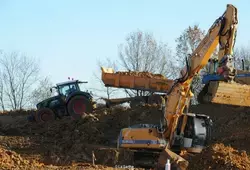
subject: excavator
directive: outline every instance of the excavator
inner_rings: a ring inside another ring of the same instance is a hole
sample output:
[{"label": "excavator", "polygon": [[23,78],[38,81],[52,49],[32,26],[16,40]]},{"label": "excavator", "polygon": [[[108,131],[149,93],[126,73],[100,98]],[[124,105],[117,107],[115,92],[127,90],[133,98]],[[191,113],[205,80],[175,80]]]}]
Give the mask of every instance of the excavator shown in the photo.
[{"label": "excavator", "polygon": [[[218,60],[220,62],[216,73],[224,79],[219,81],[212,81],[207,84],[207,92],[202,94],[207,97],[207,101],[214,103],[238,105],[250,105],[250,100],[246,99],[247,94],[242,95],[250,88],[241,84],[234,82],[234,78],[237,73],[234,67],[233,52],[235,42],[238,23],[237,12],[237,8],[229,3],[224,13],[212,24],[207,33],[194,52],[186,58],[186,66],[180,71],[180,78],[173,80],[166,79],[161,80],[154,78],[144,78],[131,75],[123,78],[109,69],[102,68],[104,76],[103,81],[105,85],[110,86],[124,88],[126,87],[132,89],[136,86],[132,85],[137,82],[137,89],[141,86],[145,90],[150,90],[152,87],[157,90],[161,89],[166,91],[163,102],[163,112],[161,122],[157,125],[145,124],[141,124],[121,129],[117,142],[118,148],[125,148],[135,152],[135,157],[140,161],[145,163],[148,160],[153,159],[155,153],[159,153],[154,164],[155,169],[164,169],[167,159],[170,159],[171,164],[175,165],[182,170],[187,169],[189,162],[179,155],[180,152],[185,151],[192,153],[200,153],[210,140],[212,126],[213,122],[208,115],[188,113],[190,99],[194,96],[190,88],[194,77],[206,66],[212,54],[219,44]],[[241,94],[245,100],[244,104],[234,99],[229,100],[230,93],[237,96],[239,100]],[[231,92],[236,89],[239,94]],[[161,85],[157,85],[157,81],[160,81]],[[110,75],[109,79],[104,78]],[[153,162],[148,163],[153,165]]]}]

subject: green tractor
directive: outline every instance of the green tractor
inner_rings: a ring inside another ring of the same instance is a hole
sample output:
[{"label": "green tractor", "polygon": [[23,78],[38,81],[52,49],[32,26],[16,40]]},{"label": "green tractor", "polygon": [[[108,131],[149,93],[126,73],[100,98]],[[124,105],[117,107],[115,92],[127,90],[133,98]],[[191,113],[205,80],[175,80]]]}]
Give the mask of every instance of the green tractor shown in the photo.
[{"label": "green tractor", "polygon": [[40,102],[36,105],[37,109],[37,111],[29,116],[28,119],[30,121],[41,122],[45,122],[57,119],[60,119],[65,116],[70,116],[74,119],[80,119],[83,114],[87,114],[92,112],[96,107],[96,102],[93,101],[93,99],[92,95],[88,91],[84,92],[80,90],[79,84],[84,83],[88,83],[77,80],[70,80],[65,82],[59,83],[54,87],[50,88],[51,93],[52,93],[52,89],[56,89],[58,95],[52,97],[44,100]]}]

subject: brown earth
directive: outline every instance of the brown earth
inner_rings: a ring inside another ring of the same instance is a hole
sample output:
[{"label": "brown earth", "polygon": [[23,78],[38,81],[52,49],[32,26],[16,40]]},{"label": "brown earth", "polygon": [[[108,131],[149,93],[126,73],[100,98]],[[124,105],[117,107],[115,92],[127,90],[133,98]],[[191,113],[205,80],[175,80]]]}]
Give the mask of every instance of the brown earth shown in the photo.
[{"label": "brown earth", "polygon": [[[32,123],[28,123],[26,119],[27,113],[19,113],[8,115],[5,114],[0,116],[0,146],[8,149],[3,152],[5,153],[10,150],[20,154],[23,160],[33,161],[32,166],[29,164],[27,165],[31,170],[33,166],[45,164],[41,168],[51,168],[68,169],[85,167],[83,169],[91,168],[93,169],[110,168],[116,165],[129,165],[132,161],[131,153],[124,150],[117,151],[115,141],[121,128],[140,123],[159,123],[161,113],[156,106],[142,106],[135,109],[115,108],[99,110],[79,121],[74,121],[67,117],[61,120],[57,120],[53,122],[41,124]],[[190,169],[210,169],[221,169],[249,169],[250,164],[247,155],[250,155],[250,128],[249,124],[250,114],[247,109],[227,106],[213,105],[200,105],[189,108],[192,112],[210,115],[214,122],[213,137],[212,144],[199,155],[195,156],[190,156],[186,159],[190,160]],[[106,166],[92,167],[92,150],[96,158],[96,164],[101,164]],[[17,163],[12,161],[11,166],[19,166]],[[245,149],[246,153],[241,151]]]},{"label": "brown earth", "polygon": [[215,169],[217,170],[234,169],[232,170],[240,169],[249,170],[250,168],[250,161],[245,151],[241,151],[241,152],[231,147],[225,145],[221,143],[217,143],[219,144],[214,144],[211,146],[205,149],[201,154],[197,155],[194,157],[190,158],[190,164],[189,169],[194,170],[211,170]]},{"label": "brown earth", "polygon": [[202,153],[193,157],[189,157],[190,164],[189,169],[200,170],[212,169],[225,170],[229,169],[232,170],[250,169],[250,162],[249,158],[250,152],[250,114],[250,109],[245,108],[213,104],[214,105],[204,105],[192,106],[190,110],[195,113],[207,114],[212,118],[214,123],[213,130],[213,138],[211,143],[209,147],[205,149]]},{"label": "brown earth", "polygon": [[47,165],[51,164],[59,166],[68,166],[74,163],[84,162],[91,163],[92,161],[92,152],[93,150],[96,157],[96,163],[110,166],[121,165],[130,165],[132,161],[131,153],[129,152],[116,149],[116,140],[121,128],[127,127],[139,123],[158,123],[161,112],[155,107],[146,106],[133,110],[122,108],[117,108],[99,110],[81,120],[77,121],[72,120],[68,117],[48,123],[43,123],[39,124],[35,123],[30,123],[26,121],[27,112],[22,115],[19,112],[17,115],[13,114],[10,116],[5,115],[0,116],[0,136],[0,145],[4,146],[20,154],[26,159],[41,162]]},{"label": "brown earth", "polygon": [[11,151],[1,146],[0,147],[0,166],[1,170],[6,170],[13,169],[17,170],[30,169],[32,170],[41,169],[51,170],[56,169],[61,169],[80,170],[87,169],[85,170],[100,169],[108,170],[111,169],[115,169],[113,168],[101,165],[93,165],[89,163],[74,163],[70,166],[61,166],[45,165],[34,160],[28,160],[24,158],[19,154],[13,151]]},{"label": "brown earth", "polygon": [[163,75],[159,74],[155,74],[148,72],[138,72],[134,71],[124,72],[126,71],[122,72],[121,71],[114,73],[116,74],[125,75],[134,76],[145,77],[149,78],[164,79],[165,77]]},{"label": "brown earth", "polygon": [[205,114],[209,115],[212,119],[214,123],[213,130],[213,143],[223,143],[227,146],[230,146],[236,149],[241,150],[246,150],[249,155],[250,151],[250,108],[238,107],[229,106],[213,104],[214,105],[204,105],[192,106],[190,109],[192,112],[197,113]]}]

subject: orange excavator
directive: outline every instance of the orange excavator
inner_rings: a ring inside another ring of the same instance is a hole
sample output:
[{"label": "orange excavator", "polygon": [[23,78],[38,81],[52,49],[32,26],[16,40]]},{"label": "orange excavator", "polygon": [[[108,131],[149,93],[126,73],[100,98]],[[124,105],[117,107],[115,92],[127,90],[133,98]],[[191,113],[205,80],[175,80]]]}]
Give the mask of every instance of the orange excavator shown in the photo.
[{"label": "orange excavator", "polygon": [[[224,89],[235,89],[237,86],[239,93],[250,89],[249,87],[239,84],[233,82],[236,72],[234,66],[233,55],[233,51],[237,29],[238,22],[237,13],[237,8],[228,3],[226,10],[221,17],[216,20],[210,28],[204,38],[193,53],[186,60],[186,65],[181,71],[180,78],[173,80],[154,77],[150,78],[133,75],[122,75],[114,73],[111,69],[102,68],[103,73],[102,78],[105,85],[113,87],[124,88],[150,90],[150,89],[167,91],[164,98],[162,119],[158,125],[144,124],[135,125],[121,130],[117,142],[118,147],[123,148],[127,148],[135,152],[135,158],[138,154],[138,160],[144,163],[148,160],[153,160],[153,155],[158,153],[157,160],[155,166],[156,169],[163,169],[168,159],[170,159],[171,163],[176,165],[181,169],[186,169],[189,162],[177,154],[184,150],[188,152],[196,153],[200,153],[207,144],[211,135],[212,120],[206,115],[188,113],[189,102],[193,94],[190,89],[191,84],[193,79],[207,63],[215,49],[219,44],[219,51],[218,58],[220,62],[217,74],[224,77],[223,81],[211,82],[207,87],[211,93],[209,100],[215,103],[226,103],[230,100],[225,100]],[[231,104],[240,105],[239,101],[231,100]],[[133,85],[137,82],[137,86]],[[244,103],[249,103],[249,100]],[[148,164],[153,164],[153,161]],[[226,95],[230,95],[228,92]],[[231,93],[233,96],[235,93]]]}]

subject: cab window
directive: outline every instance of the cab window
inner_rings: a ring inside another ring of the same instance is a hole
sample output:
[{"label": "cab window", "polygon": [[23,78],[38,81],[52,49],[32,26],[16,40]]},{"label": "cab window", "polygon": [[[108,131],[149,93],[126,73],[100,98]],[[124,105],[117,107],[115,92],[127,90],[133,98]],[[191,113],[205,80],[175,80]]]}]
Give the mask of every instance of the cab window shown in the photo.
[{"label": "cab window", "polygon": [[59,90],[61,95],[68,96],[68,94],[74,91],[78,90],[76,85],[74,84],[69,84],[67,85],[63,85],[59,87]]}]

